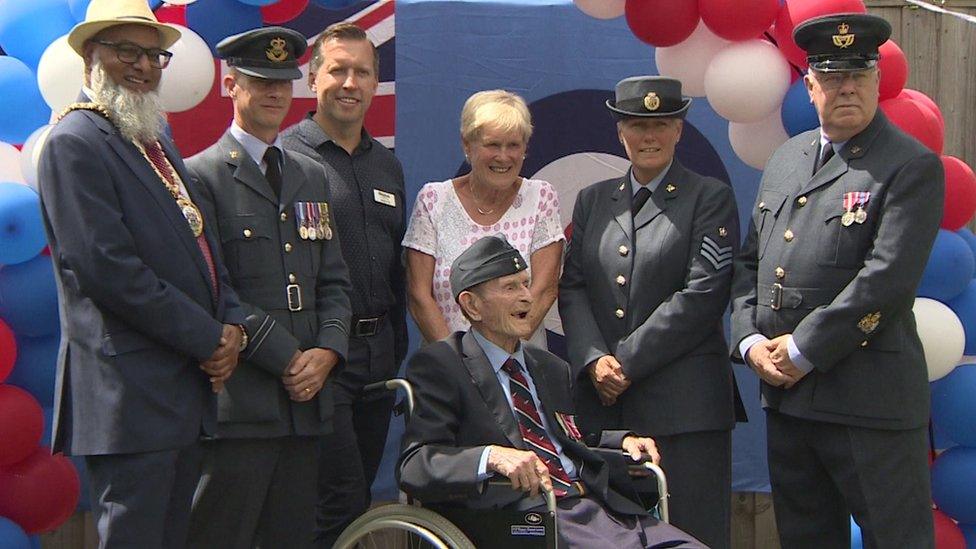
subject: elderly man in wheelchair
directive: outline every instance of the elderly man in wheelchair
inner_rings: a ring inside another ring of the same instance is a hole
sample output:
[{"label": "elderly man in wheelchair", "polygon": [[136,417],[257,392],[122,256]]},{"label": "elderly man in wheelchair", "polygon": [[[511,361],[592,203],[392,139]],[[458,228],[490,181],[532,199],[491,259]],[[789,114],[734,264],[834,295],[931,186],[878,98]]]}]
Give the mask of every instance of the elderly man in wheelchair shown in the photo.
[{"label": "elderly man in wheelchair", "polygon": [[[416,406],[406,428],[398,471],[402,490],[429,507],[449,512],[460,507],[479,509],[517,508],[529,523],[504,526],[511,539],[490,539],[490,546],[516,547],[515,541],[541,532],[537,517],[544,515],[546,508],[539,492],[556,495],[555,531],[560,547],[600,548],[705,547],[697,539],[649,515],[639,502],[629,474],[639,468],[641,458],[659,459],[653,440],[624,432],[606,432],[585,440],[574,422],[569,365],[549,352],[520,342],[528,329],[527,314],[532,303],[526,260],[502,238],[491,236],[479,240],[454,261],[450,278],[452,293],[473,328],[424,347],[411,358],[406,375],[416,393]],[[616,449],[619,463],[614,466],[601,454],[585,444]],[[487,522],[491,513],[478,513],[474,522]],[[487,486],[507,478],[503,491]]]}]

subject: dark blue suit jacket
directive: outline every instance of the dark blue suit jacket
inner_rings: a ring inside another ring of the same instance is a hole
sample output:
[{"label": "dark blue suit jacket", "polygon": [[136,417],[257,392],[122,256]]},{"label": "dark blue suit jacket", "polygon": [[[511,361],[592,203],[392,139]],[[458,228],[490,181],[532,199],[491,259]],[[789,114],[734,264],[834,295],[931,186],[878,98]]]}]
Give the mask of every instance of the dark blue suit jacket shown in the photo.
[{"label": "dark blue suit jacket", "polygon": [[[220,258],[211,227],[204,226],[216,263],[220,288],[215,296],[203,255],[176,203],[152,167],[133,144],[120,135],[114,125],[94,111],[80,110],[69,113],[51,130],[39,163],[41,203],[59,289],[62,337],[57,375],[54,448],[78,455],[129,453],[173,449],[192,443],[203,433],[213,433],[216,425],[216,399],[199,364],[211,356],[218,345],[223,323],[242,323],[244,319]],[[195,202],[198,195],[177,151],[165,136],[160,143]]]}]

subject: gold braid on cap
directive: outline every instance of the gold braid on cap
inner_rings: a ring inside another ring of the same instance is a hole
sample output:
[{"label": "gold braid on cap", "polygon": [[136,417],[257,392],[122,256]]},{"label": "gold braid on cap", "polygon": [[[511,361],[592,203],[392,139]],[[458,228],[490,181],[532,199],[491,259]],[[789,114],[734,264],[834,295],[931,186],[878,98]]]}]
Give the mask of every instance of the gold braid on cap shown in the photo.
[{"label": "gold braid on cap", "polygon": [[58,116],[56,122],[58,122],[71,112],[77,110],[87,110],[95,112],[99,114],[114,124],[115,124],[112,116],[109,110],[103,105],[93,102],[77,102],[67,106]]}]

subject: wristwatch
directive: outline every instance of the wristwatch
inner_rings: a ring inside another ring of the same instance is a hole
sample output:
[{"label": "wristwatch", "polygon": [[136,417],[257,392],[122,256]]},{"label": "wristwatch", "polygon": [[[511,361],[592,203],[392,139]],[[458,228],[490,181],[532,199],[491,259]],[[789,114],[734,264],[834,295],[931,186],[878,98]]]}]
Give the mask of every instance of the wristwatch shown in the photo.
[{"label": "wristwatch", "polygon": [[248,344],[248,340],[249,340],[247,331],[245,325],[241,324],[238,324],[237,327],[240,331],[242,336],[238,351],[241,352],[245,350]]}]

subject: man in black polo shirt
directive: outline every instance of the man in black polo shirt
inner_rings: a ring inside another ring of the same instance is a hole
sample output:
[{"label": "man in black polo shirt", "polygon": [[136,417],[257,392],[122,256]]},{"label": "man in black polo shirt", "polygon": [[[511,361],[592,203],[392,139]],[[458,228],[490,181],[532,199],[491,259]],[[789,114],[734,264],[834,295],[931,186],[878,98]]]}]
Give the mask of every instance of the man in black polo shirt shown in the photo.
[{"label": "man in black polo shirt", "polygon": [[346,368],[335,379],[335,431],[322,439],[323,450],[320,463],[317,544],[329,549],[343,529],[370,505],[370,488],[380,462],[388,428],[393,399],[386,395],[363,395],[362,389],[367,383],[393,377],[407,351],[404,291],[405,274],[400,259],[405,222],[404,185],[401,165],[391,152],[373,138],[363,129],[364,116],[378,87],[378,59],[376,49],[359,26],[343,22],[327,28],[314,42],[308,84],[318,97],[317,111],[283,133],[285,147],[317,159],[326,169],[333,201],[333,210],[354,289],[351,296],[353,314]]}]

